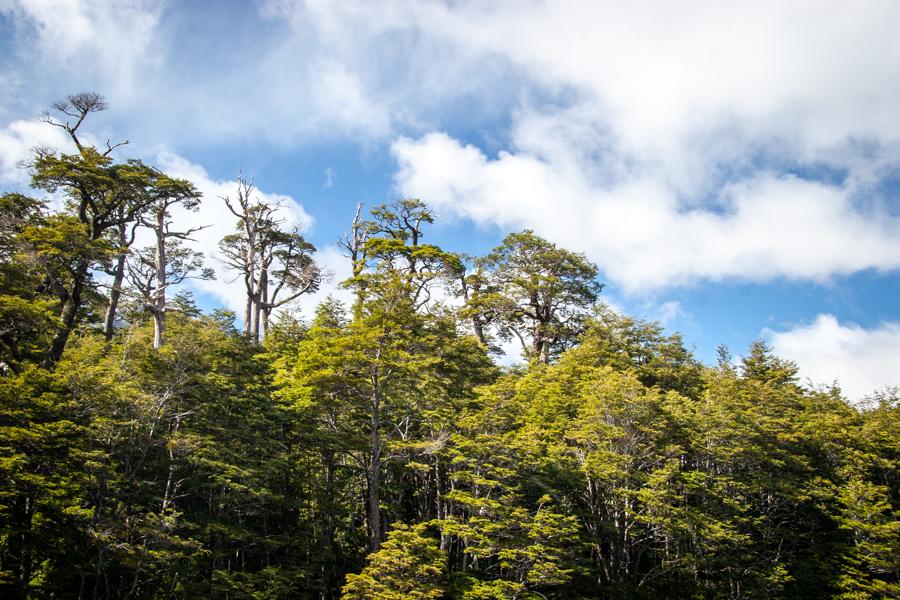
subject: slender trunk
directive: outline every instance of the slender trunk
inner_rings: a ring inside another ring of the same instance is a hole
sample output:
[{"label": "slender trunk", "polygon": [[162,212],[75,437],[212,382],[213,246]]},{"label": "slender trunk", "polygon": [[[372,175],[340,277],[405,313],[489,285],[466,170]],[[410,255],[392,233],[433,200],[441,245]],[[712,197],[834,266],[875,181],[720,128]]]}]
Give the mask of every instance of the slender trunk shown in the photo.
[{"label": "slender trunk", "polygon": [[264,339],[268,325],[268,320],[271,309],[269,305],[268,290],[268,272],[267,268],[262,268],[260,276],[259,292],[260,300],[258,310],[258,323],[259,331],[257,335],[257,339]]},{"label": "slender trunk", "polygon": [[264,329],[261,330],[262,318],[264,314],[264,306],[266,301],[268,284],[267,279],[267,272],[266,268],[261,268],[256,291],[252,320],[252,336],[254,341],[258,343],[264,334]]},{"label": "slender trunk", "polygon": [[[176,491],[176,485],[174,482],[174,476],[175,466],[174,461],[175,457],[175,453],[170,444],[166,444],[169,446],[168,455],[169,460],[167,472],[167,478],[161,510],[164,514],[171,504]],[[170,440],[174,439],[178,434],[181,417],[176,416]]]},{"label": "slender trunk", "polygon": [[259,298],[254,298],[253,307],[251,318],[251,337],[254,342],[258,343],[260,339],[259,331],[260,325],[260,307]]},{"label": "slender trunk", "polygon": [[244,329],[246,334],[250,335],[254,335],[255,329],[255,325],[252,321],[255,313],[255,307],[258,302],[258,291],[256,275],[256,235],[254,230],[249,221],[245,219],[244,224],[247,246],[245,254],[244,267],[246,269],[245,280],[247,295],[247,303],[245,309]]},{"label": "slender trunk", "polygon": [[251,329],[251,318],[253,302],[252,297],[252,289],[249,283],[247,286],[248,293],[247,298],[245,305],[244,316],[243,323],[244,321],[244,334],[249,336]]},{"label": "slender trunk", "polygon": [[86,280],[88,276],[88,263],[81,259],[74,270],[73,281],[69,290],[60,315],[60,327],[52,340],[48,354],[44,362],[44,367],[54,367],[61,358],[69,336],[76,323],[78,314],[83,302],[82,296]]},{"label": "slender trunk", "polygon": [[158,349],[163,345],[165,330],[165,315],[154,308],[151,312],[154,326],[154,349]]},{"label": "slender trunk", "polygon": [[537,328],[533,335],[530,352],[532,360],[542,358],[542,340],[539,327]]},{"label": "slender trunk", "polygon": [[165,244],[166,235],[165,230],[165,219],[166,213],[164,208],[157,211],[156,235],[157,239],[156,274],[156,296],[154,304],[157,309],[153,311],[154,323],[154,348],[158,349],[164,344],[165,325],[167,266],[167,258]]},{"label": "slender trunk", "polygon": [[480,318],[479,319],[477,316],[472,318],[474,332],[479,342],[483,346],[487,346],[486,338],[483,325]]},{"label": "slender trunk", "polygon": [[124,222],[118,226],[119,240],[122,249],[117,257],[113,273],[113,281],[110,293],[109,303],[104,320],[104,335],[107,342],[113,338],[117,308],[121,296],[126,262],[128,240],[127,237],[127,226]]},{"label": "slender trunk", "polygon": [[380,416],[380,394],[376,390],[373,395],[372,411],[370,421],[371,432],[370,437],[369,496],[369,515],[370,551],[376,551],[380,548],[381,530],[380,495],[381,463]]}]

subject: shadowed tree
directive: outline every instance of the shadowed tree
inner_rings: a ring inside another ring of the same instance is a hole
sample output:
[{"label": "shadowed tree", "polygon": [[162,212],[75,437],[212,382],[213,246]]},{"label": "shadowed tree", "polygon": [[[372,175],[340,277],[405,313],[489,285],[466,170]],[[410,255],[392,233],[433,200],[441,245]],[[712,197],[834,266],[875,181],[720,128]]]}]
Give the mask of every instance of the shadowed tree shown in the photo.
[{"label": "shadowed tree", "polygon": [[[52,193],[61,191],[66,197],[65,208],[53,225],[59,231],[55,234],[51,231],[45,232],[44,239],[65,237],[71,250],[66,283],[59,289],[60,323],[46,356],[45,364],[49,366],[58,363],[70,334],[77,324],[87,291],[94,286],[91,275],[93,269],[107,266],[117,256],[115,272],[124,273],[118,270],[122,253],[128,250],[109,243],[110,239],[127,240],[123,230],[138,220],[147,208],[159,198],[158,191],[167,187],[174,181],[138,160],[116,163],[109,157],[110,152],[122,144],[108,144],[104,152],[81,142],[77,134],[88,115],[106,109],[106,104],[102,97],[93,93],[80,93],[56,104],[55,108],[71,119],[59,123],[46,114],[45,121],[66,130],[79,150],[76,155],[57,153],[47,149],[37,149],[32,163],[32,186]],[[122,280],[115,274],[113,290],[118,292],[121,288],[115,285],[115,279]],[[62,258],[61,252],[57,251],[54,258]],[[115,315],[109,315],[106,321],[111,322]],[[73,248],[77,241],[80,249]],[[66,233],[58,229],[65,226]]]},{"label": "shadowed tree", "polygon": [[[125,262],[128,251],[135,239],[135,232],[138,225],[137,221],[129,223],[125,218],[126,206],[122,205],[118,210],[120,221],[108,234],[111,242],[118,249],[111,266],[105,269],[112,279],[107,310],[104,319],[104,333],[107,340],[112,338],[118,305],[122,292],[122,288],[125,272]],[[108,106],[103,97],[95,92],[83,92],[66,97],[66,100],[54,103],[52,107],[64,117],[59,121],[46,111],[42,118],[44,122],[64,130],[72,140],[81,155],[85,157],[88,147],[84,146],[78,136],[78,130],[89,114],[106,110]],[[116,148],[128,144],[128,140],[112,144],[107,140],[102,156],[107,156]]]}]

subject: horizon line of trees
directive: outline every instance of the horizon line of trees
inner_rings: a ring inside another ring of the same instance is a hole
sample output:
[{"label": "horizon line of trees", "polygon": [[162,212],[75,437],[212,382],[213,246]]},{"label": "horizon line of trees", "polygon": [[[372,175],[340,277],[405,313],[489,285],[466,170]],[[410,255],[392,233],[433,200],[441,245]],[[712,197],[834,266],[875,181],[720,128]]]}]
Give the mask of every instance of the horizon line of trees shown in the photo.
[{"label": "horizon line of trees", "polygon": [[[865,407],[850,406],[837,387],[801,386],[796,367],[757,341],[737,362],[722,348],[717,366],[705,366],[659,324],[632,319],[601,305],[597,265],[528,231],[510,234],[486,257],[461,256],[426,241],[435,216],[424,202],[410,198],[356,212],[340,244],[351,266],[349,307],[329,297],[307,321],[284,308],[325,281],[312,245],[280,219],[278,206],[261,201],[251,180],[239,177],[234,195],[221,200],[237,224],[218,246],[223,262],[246,292],[242,320],[228,310],[204,314],[186,293],[172,293],[186,279],[212,277],[202,255],[184,245],[197,230],[178,223],[178,212],[196,210],[202,200],[194,186],[138,161],[111,158],[126,141],[99,149],[84,142],[81,126],[107,103],[97,94],[83,92],[57,104],[45,121],[66,131],[77,149],[73,155],[38,148],[30,165],[33,189],[63,195],[65,203],[53,212],[45,201],[13,193],[0,195],[0,592],[3,598],[451,599],[644,598],[894,598],[900,596],[900,398],[896,388],[875,393]],[[503,369],[491,359],[501,344],[518,341],[526,363]],[[148,248],[134,248],[140,228],[154,241]]]}]

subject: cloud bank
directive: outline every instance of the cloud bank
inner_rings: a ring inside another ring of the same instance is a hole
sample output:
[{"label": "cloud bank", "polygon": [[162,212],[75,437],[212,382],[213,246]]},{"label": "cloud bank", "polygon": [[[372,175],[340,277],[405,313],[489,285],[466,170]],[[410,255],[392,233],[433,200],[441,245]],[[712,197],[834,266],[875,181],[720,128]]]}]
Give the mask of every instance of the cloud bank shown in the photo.
[{"label": "cloud bank", "polygon": [[833,185],[766,170],[722,186],[713,204],[686,204],[664,181],[652,176],[629,178],[606,187],[591,180],[592,166],[572,157],[546,158],[525,149],[515,153],[502,152],[491,160],[480,149],[436,132],[416,140],[400,139],[392,147],[399,166],[395,180],[402,194],[426,199],[444,212],[509,229],[528,227],[557,242],[585,252],[599,264],[610,279],[628,292],[644,292],[671,286],[732,277],[760,282],[779,277],[822,280],[837,274],[846,274],[869,268],[888,270],[900,267],[900,220],[878,206],[860,210],[855,201],[855,189],[849,185]]}]

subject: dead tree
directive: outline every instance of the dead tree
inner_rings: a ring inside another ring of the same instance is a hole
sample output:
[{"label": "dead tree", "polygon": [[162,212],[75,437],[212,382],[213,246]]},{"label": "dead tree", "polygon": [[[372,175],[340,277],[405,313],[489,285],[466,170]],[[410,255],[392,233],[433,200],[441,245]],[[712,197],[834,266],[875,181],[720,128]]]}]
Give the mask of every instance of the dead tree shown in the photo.
[{"label": "dead tree", "polygon": [[128,265],[128,279],[142,293],[145,309],[152,315],[154,324],[154,349],[163,346],[166,323],[166,289],[189,278],[212,279],[213,271],[202,267],[202,253],[183,248],[181,242],[191,240],[190,235],[207,227],[195,227],[180,231],[172,229],[172,208],[177,207],[192,211],[197,211],[202,195],[187,181],[171,179],[161,174],[155,190],[156,198],[141,219],[141,224],[153,232],[155,239],[155,247],[133,253],[133,259]]},{"label": "dead tree", "polygon": [[139,295],[145,310],[151,315],[154,325],[154,348],[158,349],[164,344],[166,327],[166,295],[168,288],[179,284],[188,279],[210,279],[214,277],[212,269],[203,267],[203,254],[185,247],[179,238],[163,238],[164,249],[160,251],[157,245],[131,252],[127,265],[127,279]]},{"label": "dead tree", "polygon": [[257,342],[264,336],[272,311],[308,293],[315,291],[325,277],[313,259],[314,246],[306,241],[296,228],[290,231],[281,230],[285,221],[276,215],[281,205],[264,202],[255,192],[252,181],[239,176],[237,182],[237,192],[234,198],[224,197],[224,202],[231,213],[238,218],[236,232],[225,237],[220,243],[220,257],[225,266],[244,281],[246,297],[244,315],[244,333]]}]

